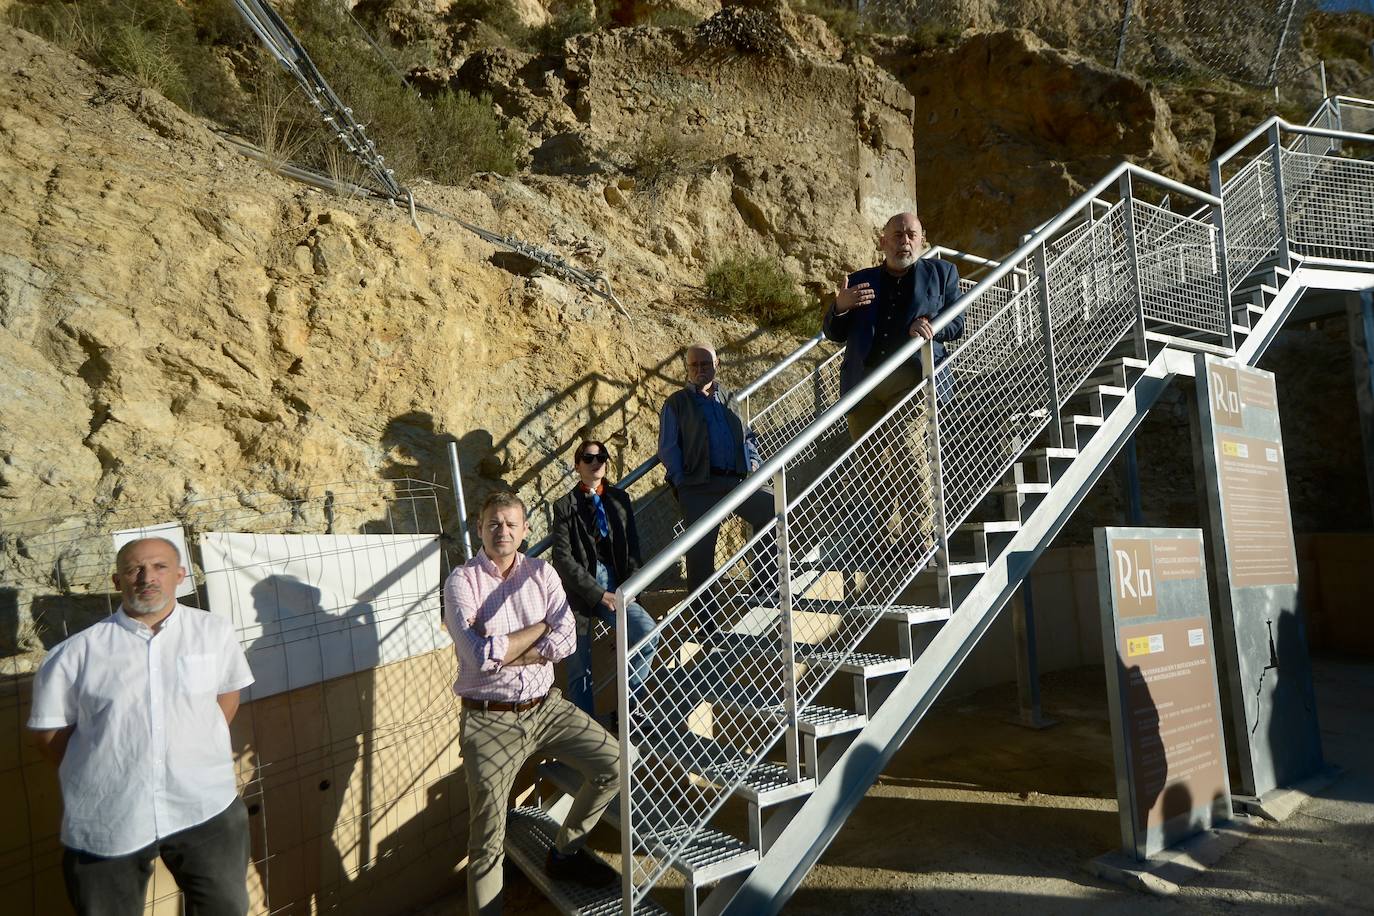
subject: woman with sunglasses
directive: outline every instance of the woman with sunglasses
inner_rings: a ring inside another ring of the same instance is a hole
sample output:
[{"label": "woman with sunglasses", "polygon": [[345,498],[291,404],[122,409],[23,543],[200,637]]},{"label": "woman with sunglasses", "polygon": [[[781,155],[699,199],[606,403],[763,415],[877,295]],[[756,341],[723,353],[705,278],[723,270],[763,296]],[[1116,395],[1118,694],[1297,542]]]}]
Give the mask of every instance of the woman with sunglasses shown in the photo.
[{"label": "woman with sunglasses", "polygon": [[[571,492],[554,505],[552,562],[562,581],[572,609],[583,618],[574,653],[567,658],[568,700],[595,717],[594,682],[591,667],[591,625],[596,619],[615,627],[614,591],[641,567],[642,560],[631,500],[626,492],[605,482],[609,457],[606,445],[598,440],[584,440],[575,451],[575,467],[579,480]],[[631,702],[638,700],[653,658],[654,642],[649,642],[631,659],[629,678]],[[627,606],[627,641],[632,647],[654,629],[654,620],[638,603]]]}]

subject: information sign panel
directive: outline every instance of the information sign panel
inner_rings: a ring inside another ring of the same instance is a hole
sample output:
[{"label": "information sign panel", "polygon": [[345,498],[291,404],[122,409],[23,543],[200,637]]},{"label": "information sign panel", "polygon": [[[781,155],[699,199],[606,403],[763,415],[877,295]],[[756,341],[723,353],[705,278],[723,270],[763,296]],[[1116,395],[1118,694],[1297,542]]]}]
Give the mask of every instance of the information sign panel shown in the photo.
[{"label": "information sign panel", "polygon": [[1106,666],[1123,849],[1141,861],[1232,816],[1222,722],[1213,654],[1209,603],[1200,530],[1192,529],[1099,528],[1095,530]]},{"label": "information sign panel", "polygon": [[1218,667],[1225,686],[1227,735],[1235,755],[1236,793],[1258,798],[1317,773],[1323,766],[1305,628],[1299,606],[1298,576],[1274,374],[1206,354],[1196,356],[1200,461],[1211,532],[1211,547],[1217,585]]}]

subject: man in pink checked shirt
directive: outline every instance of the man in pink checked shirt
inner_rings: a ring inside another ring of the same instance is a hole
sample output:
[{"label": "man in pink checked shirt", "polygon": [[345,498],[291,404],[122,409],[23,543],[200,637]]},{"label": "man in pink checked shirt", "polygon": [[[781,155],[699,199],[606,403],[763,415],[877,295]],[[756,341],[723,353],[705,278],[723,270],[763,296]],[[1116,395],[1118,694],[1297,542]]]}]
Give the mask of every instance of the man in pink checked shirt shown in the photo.
[{"label": "man in pink checked shirt", "polygon": [[468,914],[488,916],[501,913],[507,804],[517,773],[528,759],[537,756],[555,757],[578,770],[585,777],[545,863],[552,878],[601,888],[616,882],[617,873],[584,849],[586,838],[618,790],[619,747],[612,736],[553,687],[553,663],[570,655],[575,647],[575,624],[561,582],[551,565],[517,551],[528,530],[524,504],[512,493],[496,493],[487,499],[480,514],[482,552],[449,575],[444,588],[445,621],[455,644],[460,670],[453,688],[464,708],[459,737],[470,801]]}]

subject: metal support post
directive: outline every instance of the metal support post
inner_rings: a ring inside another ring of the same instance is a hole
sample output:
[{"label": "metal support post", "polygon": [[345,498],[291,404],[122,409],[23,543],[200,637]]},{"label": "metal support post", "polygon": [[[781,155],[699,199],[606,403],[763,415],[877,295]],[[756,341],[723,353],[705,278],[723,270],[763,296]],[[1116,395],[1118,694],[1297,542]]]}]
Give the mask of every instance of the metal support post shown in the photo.
[{"label": "metal support post", "polygon": [[1028,575],[1020,588],[1020,602],[1013,600],[1013,625],[1017,652],[1018,716],[1015,722],[1028,728],[1041,729],[1057,724],[1055,720],[1047,718],[1042,714],[1038,666],[1038,652],[1031,582]]},{"label": "metal support post", "polygon": [[1268,139],[1270,144],[1271,164],[1275,195],[1276,217],[1278,232],[1278,266],[1285,270],[1291,270],[1292,266],[1286,204],[1285,199],[1283,173],[1283,150],[1280,126],[1276,123],[1268,130]]},{"label": "metal support post", "polygon": [[739,413],[744,430],[749,431],[752,427],[752,414],[750,400],[750,395],[747,394],[738,400],[736,405],[739,409]]},{"label": "metal support post", "polygon": [[1045,363],[1047,375],[1047,406],[1050,423],[1050,445],[1057,448],[1063,446],[1063,428],[1061,420],[1060,405],[1056,367],[1055,350],[1046,250],[1043,242],[1034,251],[1034,266],[1039,295],[1039,301],[1045,352]]},{"label": "metal support post", "polygon": [[614,594],[616,625],[615,629],[617,704],[619,727],[619,775],[620,781],[619,804],[621,848],[622,913],[626,916],[633,916],[634,868],[634,821],[632,779],[632,765],[630,735],[634,730],[628,685],[629,672],[627,606],[634,599],[622,589]]},{"label": "metal support post", "polygon": [[1223,187],[1220,161],[1214,159],[1210,166],[1210,187],[1212,195],[1223,202],[1212,205],[1212,217],[1216,232],[1214,237],[1217,255],[1217,263],[1221,276],[1221,306],[1225,310],[1228,329],[1234,322],[1230,295],[1231,285],[1226,239]]},{"label": "metal support post", "polygon": [[1121,70],[1123,65],[1128,32],[1133,10],[1133,0],[1125,0],[1121,25],[1114,65],[1114,69]]},{"label": "metal support post", "polygon": [[1126,525],[1141,527],[1143,514],[1139,479],[1136,438],[1133,433],[1128,439],[1123,449],[1123,469],[1127,501]]},{"label": "metal support post", "polygon": [[465,562],[471,559],[473,555],[469,533],[461,471],[458,455],[457,443],[449,440],[448,447],[448,455],[454,492],[455,506],[458,518],[457,523],[461,534],[460,541]]},{"label": "metal support post", "polygon": [[777,557],[778,592],[780,614],[785,711],[787,719],[787,729],[785,739],[788,772],[790,781],[795,783],[801,780],[801,764],[795,640],[793,625],[793,606],[789,516],[787,510],[787,488],[785,468],[780,468],[773,477],[775,512],[775,537]]},{"label": "metal support post", "polygon": [[948,535],[943,494],[943,480],[939,428],[939,400],[933,346],[928,341],[921,351],[921,355],[929,414],[929,423],[925,440],[928,458],[927,464],[931,478],[931,497],[934,507],[934,542],[940,593],[943,605],[954,611],[953,598],[948,582],[948,566],[949,562]]},{"label": "metal support post", "polygon": [[1124,219],[1124,230],[1135,310],[1134,338],[1137,357],[1148,362],[1150,358],[1144,317],[1142,288],[1140,276],[1138,239],[1136,229],[1133,191],[1130,172],[1126,172],[1121,175],[1118,184]]}]

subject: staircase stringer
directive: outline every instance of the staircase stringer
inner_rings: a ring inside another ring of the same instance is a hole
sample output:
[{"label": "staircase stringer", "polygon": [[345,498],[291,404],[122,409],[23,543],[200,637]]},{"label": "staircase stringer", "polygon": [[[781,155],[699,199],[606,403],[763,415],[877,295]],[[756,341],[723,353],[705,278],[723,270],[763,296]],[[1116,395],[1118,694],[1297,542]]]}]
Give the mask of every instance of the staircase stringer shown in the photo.
[{"label": "staircase stringer", "polygon": [[[876,710],[866,725],[724,908],[725,913],[768,914],[778,913],[836,836],[866,793],[927,713],[1026,578],[1037,559],[1045,551],[1176,376],[1194,376],[1194,353],[1171,346],[1161,350],[1040,505],[984,574],[960,606]],[[1299,268],[1288,278],[1237,352],[1237,358],[1253,365],[1263,354],[1307,288],[1356,289],[1370,285],[1370,274]]]}]

